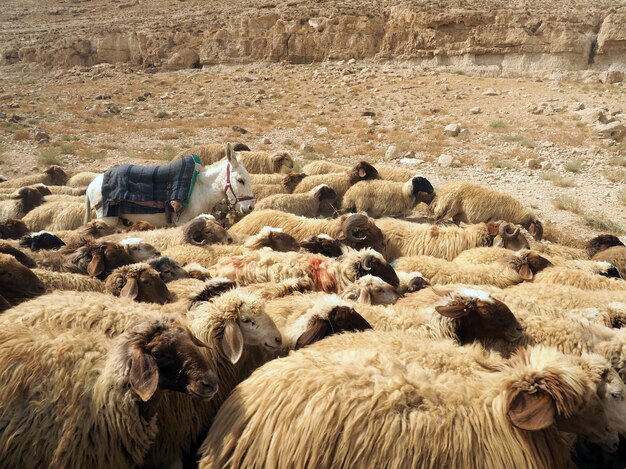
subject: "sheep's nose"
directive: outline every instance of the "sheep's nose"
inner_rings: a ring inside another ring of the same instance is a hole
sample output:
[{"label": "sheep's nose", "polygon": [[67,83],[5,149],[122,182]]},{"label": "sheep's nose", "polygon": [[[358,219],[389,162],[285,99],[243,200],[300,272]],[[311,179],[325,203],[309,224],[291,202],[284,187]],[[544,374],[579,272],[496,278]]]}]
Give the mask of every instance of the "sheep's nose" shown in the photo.
[{"label": "sheep's nose", "polygon": [[281,345],[282,343],[282,337],[278,336],[275,339],[275,343],[276,341],[277,345]]},{"label": "sheep's nose", "polygon": [[214,390],[215,386],[214,382],[208,379],[208,378],[204,378],[200,380],[199,383],[206,391],[210,391]]},{"label": "sheep's nose", "polygon": [[522,333],[523,331],[523,327],[520,325],[515,328],[516,332]]}]

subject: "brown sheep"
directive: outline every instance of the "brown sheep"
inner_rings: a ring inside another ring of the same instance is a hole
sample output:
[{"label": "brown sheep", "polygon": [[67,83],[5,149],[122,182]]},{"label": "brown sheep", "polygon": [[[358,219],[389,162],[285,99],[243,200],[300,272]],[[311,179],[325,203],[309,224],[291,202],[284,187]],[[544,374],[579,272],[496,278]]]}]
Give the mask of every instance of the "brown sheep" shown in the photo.
[{"label": "brown sheep", "polygon": [[64,170],[60,166],[52,165],[44,173],[35,175],[25,176],[4,182],[0,182],[0,187],[15,187],[15,188],[32,185],[39,183],[55,186],[62,186],[66,184],[68,177]]},{"label": "brown sheep", "polygon": [[11,255],[0,253],[0,295],[7,304],[15,305],[26,299],[35,297],[45,293],[45,285],[41,281],[30,269],[26,267]]},{"label": "brown sheep", "polygon": [[10,200],[0,202],[0,221],[5,221],[9,219],[20,219],[23,217],[34,208],[40,205],[44,202],[44,198],[38,190],[30,187],[23,187],[10,196]]},{"label": "brown sheep", "polygon": [[171,301],[172,297],[165,283],[160,277],[159,273],[148,264],[140,263],[123,266],[116,269],[107,277],[105,284],[105,290],[115,296],[132,300],[139,302],[164,304]]},{"label": "brown sheep", "polygon": [[0,223],[0,239],[19,239],[25,235],[30,231],[26,225],[22,220],[12,219],[8,219]]},{"label": "brown sheep", "polygon": [[622,278],[626,281],[626,247],[622,246],[614,246],[599,252],[593,256],[593,260],[609,262],[616,268]]}]

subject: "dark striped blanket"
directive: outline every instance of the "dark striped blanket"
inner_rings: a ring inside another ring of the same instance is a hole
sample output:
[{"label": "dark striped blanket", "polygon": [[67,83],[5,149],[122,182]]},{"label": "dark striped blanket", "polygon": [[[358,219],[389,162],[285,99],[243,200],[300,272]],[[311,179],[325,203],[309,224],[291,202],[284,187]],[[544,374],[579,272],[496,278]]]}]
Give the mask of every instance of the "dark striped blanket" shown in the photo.
[{"label": "dark striped blanket", "polygon": [[103,216],[119,216],[125,214],[133,214],[162,213],[166,211],[167,203],[172,200],[180,200],[186,208],[198,173],[202,168],[200,159],[197,155],[191,154],[166,165],[154,166],[141,166],[126,164],[116,166],[106,171],[103,176],[102,193]]}]

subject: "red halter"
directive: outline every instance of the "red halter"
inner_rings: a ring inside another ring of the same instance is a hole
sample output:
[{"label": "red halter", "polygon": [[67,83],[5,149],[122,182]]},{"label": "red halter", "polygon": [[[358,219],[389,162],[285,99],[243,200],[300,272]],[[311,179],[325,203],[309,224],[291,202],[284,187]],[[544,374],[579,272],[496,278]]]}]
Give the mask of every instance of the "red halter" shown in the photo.
[{"label": "red halter", "polygon": [[[226,172],[226,183],[224,189],[224,193],[226,197],[227,203],[230,205],[235,205],[243,201],[254,200],[254,196],[250,196],[238,197],[234,191],[231,182],[231,164],[228,162]],[[234,198],[235,202],[231,204],[228,195],[228,191],[230,191]]]}]

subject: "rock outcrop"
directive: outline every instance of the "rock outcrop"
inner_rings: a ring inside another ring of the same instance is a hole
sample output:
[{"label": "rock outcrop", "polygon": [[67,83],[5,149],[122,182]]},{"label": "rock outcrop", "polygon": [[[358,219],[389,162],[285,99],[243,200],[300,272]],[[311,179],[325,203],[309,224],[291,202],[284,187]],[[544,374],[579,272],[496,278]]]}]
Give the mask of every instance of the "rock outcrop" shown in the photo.
[{"label": "rock outcrop", "polygon": [[[6,64],[36,62],[51,66],[91,66],[95,64],[123,62],[141,66],[177,69],[222,63],[241,63],[255,61],[281,61],[297,64],[339,59],[364,59],[368,58],[412,60],[430,66],[453,66],[462,69],[480,69],[496,74],[591,70],[624,72],[626,67],[626,3],[607,0],[574,4],[570,2],[525,2],[521,5],[493,2],[484,6],[479,0],[464,2],[406,2],[391,6],[385,2],[341,7],[326,1],[316,2],[314,10],[305,2],[254,3],[241,1],[226,2],[208,10],[198,4],[169,0],[137,0],[114,8],[109,5],[104,18],[100,4],[91,10],[75,5],[30,15],[15,13],[11,28],[6,20],[0,21],[0,42],[3,46],[2,61]],[[36,28],[32,22],[47,14],[51,19],[47,28]],[[20,0],[8,0],[15,10],[23,11],[14,5]],[[99,20],[89,23],[94,13]]]}]

